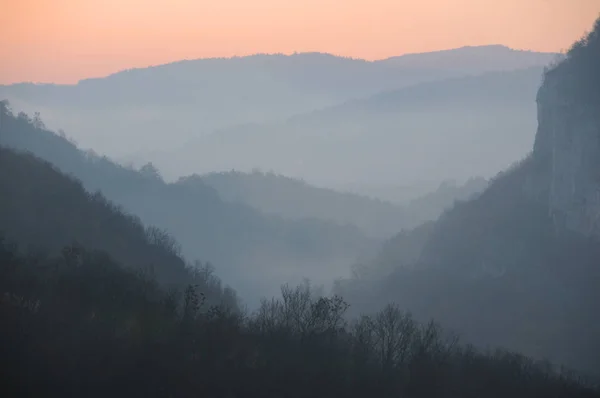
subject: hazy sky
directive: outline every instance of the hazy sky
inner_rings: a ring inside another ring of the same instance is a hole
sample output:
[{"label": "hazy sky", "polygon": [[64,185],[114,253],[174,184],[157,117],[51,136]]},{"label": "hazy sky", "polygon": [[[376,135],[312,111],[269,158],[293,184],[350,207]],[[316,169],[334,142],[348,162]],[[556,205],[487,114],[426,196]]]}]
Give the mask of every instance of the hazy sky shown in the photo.
[{"label": "hazy sky", "polygon": [[411,52],[420,52],[451,48],[467,45],[504,44],[514,48],[544,51],[559,51],[566,48],[592,26],[600,11],[600,0],[211,0],[0,0],[0,83],[25,81],[70,83],[86,77],[101,76],[129,67],[140,67],[183,59],[258,53],[317,51],[369,59],[376,59]]}]

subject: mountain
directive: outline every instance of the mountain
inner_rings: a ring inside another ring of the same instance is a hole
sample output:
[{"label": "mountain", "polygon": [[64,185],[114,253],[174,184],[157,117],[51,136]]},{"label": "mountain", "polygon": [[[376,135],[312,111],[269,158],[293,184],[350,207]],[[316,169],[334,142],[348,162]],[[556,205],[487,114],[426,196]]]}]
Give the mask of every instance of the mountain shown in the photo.
[{"label": "mountain", "polygon": [[457,184],[456,181],[443,181],[436,189],[419,196],[415,199],[410,200],[404,207],[406,211],[413,215],[414,219],[420,220],[419,225],[426,221],[437,219],[444,211],[453,206],[456,201],[461,201],[469,199],[478,195],[487,187],[489,181],[481,177],[469,178],[464,184]]},{"label": "mountain", "polygon": [[462,186],[446,182],[436,190],[414,200],[405,207],[365,196],[313,186],[301,180],[271,173],[264,173],[256,170],[251,173],[233,172],[210,173],[199,177],[206,184],[214,188],[225,201],[245,204],[268,214],[275,214],[287,219],[298,220],[312,218],[331,221],[341,225],[351,224],[370,236],[383,239],[394,235],[401,230],[415,227],[426,221],[435,219],[456,200],[464,199],[483,190],[487,181],[483,179],[472,179]]},{"label": "mountain", "polygon": [[420,181],[430,181],[435,186],[446,180],[466,181],[475,175],[489,178],[529,151],[533,143],[536,120],[535,94],[541,82],[542,68],[533,68],[506,72],[494,72],[415,85],[294,117],[282,123],[248,125],[219,131],[190,141],[176,150],[168,150],[144,157],[144,161],[152,161],[167,178],[194,173],[235,170],[249,171],[255,168],[271,170],[321,186],[333,187],[349,184],[367,183],[371,185],[413,185]]},{"label": "mountain", "polygon": [[[65,130],[83,146],[114,157],[126,157],[137,153],[142,154],[158,149],[174,148],[193,138],[219,129],[251,123],[264,123],[282,120],[294,115],[417,83],[498,70],[498,65],[507,70],[533,66],[542,67],[555,58],[556,54],[520,52],[499,46],[444,51],[447,62],[440,62],[433,54],[420,54],[372,62],[318,53],[256,55],[244,57],[186,60],[164,65],[122,71],[106,77],[83,80],[74,85],[39,84],[23,83],[0,87],[0,98],[9,99],[15,109],[29,113],[40,112],[50,128]],[[487,64],[475,59],[491,59]]]},{"label": "mountain", "polygon": [[565,59],[547,70],[537,96],[539,122],[532,153],[495,177],[484,192],[474,198],[456,204],[436,221],[410,232],[400,234],[386,244],[377,259],[358,269],[353,279],[339,282],[337,290],[363,311],[371,305],[393,300],[413,310],[418,317],[434,317],[478,346],[505,346],[538,358],[546,358],[599,377],[600,325],[597,315],[600,310],[600,245],[598,239],[598,160],[600,156],[600,90],[600,19],[592,32],[572,47]]},{"label": "mountain", "polygon": [[485,46],[467,46],[455,49],[403,55],[386,59],[380,62],[397,67],[422,69],[456,70],[476,74],[497,71],[506,71],[547,65],[557,58],[557,54],[519,50],[515,50],[502,45],[489,45]]},{"label": "mountain", "polygon": [[18,153],[0,146],[0,184],[4,193],[0,196],[0,240],[3,246],[7,242],[15,242],[30,255],[32,260],[40,260],[47,256],[76,256],[86,250],[104,253],[138,275],[150,276],[165,289],[177,288],[182,289],[189,284],[198,284],[210,304],[225,304],[235,308],[238,304],[235,292],[227,287],[223,289],[220,280],[210,273],[210,269],[198,262],[196,271],[181,257],[178,244],[164,231],[152,226],[145,226],[138,218],[127,213],[104,197],[100,192],[87,192],[80,182],[59,172],[53,165],[29,154]]},{"label": "mountain", "polygon": [[287,219],[298,220],[311,218],[331,221],[341,225],[349,224],[357,227],[370,236],[384,239],[394,234],[404,227],[412,225],[416,222],[410,220],[411,216],[404,211],[400,206],[363,196],[339,192],[329,189],[312,186],[301,180],[295,179],[272,173],[264,173],[257,171],[250,173],[234,172],[209,173],[200,177],[204,183],[214,188],[225,201],[245,204],[266,213],[276,214]]},{"label": "mountain", "polygon": [[585,236],[600,237],[600,183],[598,171],[600,167],[600,21],[598,20],[593,31],[573,46],[569,52],[566,60],[549,69],[545,76],[544,83],[537,96],[539,123],[533,153],[537,161],[546,173],[540,179],[544,184],[533,188],[538,190],[535,195],[542,196],[555,222],[570,230],[580,233]]},{"label": "mountain", "polygon": [[365,237],[357,228],[314,219],[291,221],[273,215],[268,216],[245,205],[224,202],[215,190],[198,179],[189,179],[184,182],[166,184],[150,164],[138,171],[119,166],[107,158],[79,150],[76,145],[44,128],[41,120],[36,117],[32,119],[23,113],[15,116],[8,109],[6,103],[2,103],[0,141],[1,145],[23,151],[29,151],[56,166],[59,170],[80,180],[87,192],[101,191],[104,196],[144,222],[169,232],[181,245],[184,257],[214,262],[220,276],[227,280],[251,306],[257,304],[259,298],[277,291],[279,285],[285,282],[298,282],[306,276],[316,283],[329,283],[334,277],[348,272],[348,265],[364,252],[369,252],[377,246],[377,241]]}]

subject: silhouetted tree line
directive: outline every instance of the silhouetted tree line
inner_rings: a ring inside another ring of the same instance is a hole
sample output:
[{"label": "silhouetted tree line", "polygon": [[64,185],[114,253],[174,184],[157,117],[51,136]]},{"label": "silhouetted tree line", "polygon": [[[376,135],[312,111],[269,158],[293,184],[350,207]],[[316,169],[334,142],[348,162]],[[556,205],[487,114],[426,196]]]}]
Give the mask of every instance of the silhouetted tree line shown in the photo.
[{"label": "silhouetted tree line", "polygon": [[484,354],[457,344],[456,339],[446,336],[435,323],[419,324],[397,306],[388,304],[381,312],[346,323],[344,315],[348,305],[339,297],[315,297],[308,286],[282,287],[282,298],[264,300],[259,310],[249,316],[223,305],[207,305],[201,288],[191,285],[184,289],[165,291],[149,276],[121,266],[105,253],[67,245],[58,256],[45,256],[32,252],[22,252],[2,238],[0,242],[0,354],[3,396],[53,396],[242,397],[365,397],[445,397],[596,397],[598,392],[569,375],[556,373],[548,365],[505,351]]},{"label": "silhouetted tree line", "polygon": [[597,72],[600,70],[600,17],[595,22],[591,31],[573,44],[566,53],[564,58],[545,70],[544,77],[545,84],[554,88],[560,91],[562,99],[579,105],[583,105],[595,107],[600,106],[600,73]]}]

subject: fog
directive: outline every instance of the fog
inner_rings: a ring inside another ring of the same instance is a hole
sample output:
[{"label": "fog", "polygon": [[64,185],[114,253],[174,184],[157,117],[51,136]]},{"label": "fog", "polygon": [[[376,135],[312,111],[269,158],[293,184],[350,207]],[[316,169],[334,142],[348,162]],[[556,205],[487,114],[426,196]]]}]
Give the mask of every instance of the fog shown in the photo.
[{"label": "fog", "polygon": [[[228,373],[247,381],[241,368],[273,372],[285,363],[286,373],[308,370],[330,352],[331,366],[323,374],[337,374],[346,364],[365,380],[364,396],[389,385],[376,396],[397,396],[416,388],[414,396],[441,396],[413,387],[414,380],[433,380],[439,391],[453,391],[450,375],[472,378],[475,392],[488,376],[470,376],[476,367],[497,376],[507,396],[528,396],[528,391],[596,394],[587,383],[600,376],[600,323],[596,319],[600,257],[593,220],[590,234],[569,226],[569,214],[548,209],[553,195],[561,194],[588,216],[597,210],[590,197],[575,197],[598,187],[558,192],[557,164],[590,164],[576,138],[561,148],[554,140],[551,154],[539,152],[541,135],[598,131],[589,98],[573,108],[540,112],[541,88],[558,90],[552,100],[580,92],[560,84],[595,69],[578,66],[596,58],[585,54],[597,48],[597,31],[563,57],[494,45],[408,55],[371,62],[318,53],[199,59],[120,72],[73,85],[23,84],[0,86],[0,260],[8,277],[0,293],[36,314],[40,307],[40,331],[49,327],[59,315],[80,322],[86,351],[97,334],[114,353],[113,337],[140,355],[171,356],[170,369]],[[284,354],[295,361],[306,353],[308,363],[282,362],[273,354],[280,343],[297,354]],[[574,380],[553,370],[562,365],[587,377]],[[171,390],[202,391],[174,381]],[[213,345],[236,354],[207,354]],[[16,325],[24,319],[19,311],[8,314]],[[455,333],[468,348],[456,348]],[[17,327],[6,332],[9,339],[19,334]],[[542,128],[541,115],[552,115]]]}]

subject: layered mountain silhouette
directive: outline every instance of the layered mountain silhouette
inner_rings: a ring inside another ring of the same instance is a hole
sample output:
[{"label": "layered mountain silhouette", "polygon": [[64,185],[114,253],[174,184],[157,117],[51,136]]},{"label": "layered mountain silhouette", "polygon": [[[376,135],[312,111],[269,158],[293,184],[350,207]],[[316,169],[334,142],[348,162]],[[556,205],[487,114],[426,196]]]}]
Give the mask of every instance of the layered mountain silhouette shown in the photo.
[{"label": "layered mountain silhouette", "polygon": [[192,138],[220,129],[248,123],[266,123],[285,119],[294,115],[422,82],[501,70],[505,71],[547,65],[557,54],[517,51],[501,46],[484,46],[444,51],[439,53],[415,54],[372,62],[318,53],[303,53],[291,55],[259,55],[231,58],[188,60],[153,67],[127,70],[106,77],[83,80],[74,85],[34,84],[28,83],[0,86],[0,98],[9,99],[15,109],[29,113],[40,112],[48,126],[54,130],[63,129],[85,148],[90,148],[113,157],[125,157],[135,153],[143,154],[159,148],[175,148]]},{"label": "layered mountain silhouette", "polygon": [[294,117],[281,123],[247,125],[219,131],[191,140],[177,149],[149,155],[144,159],[151,160],[169,178],[184,174],[236,170],[249,171],[255,168],[270,170],[323,186],[336,186],[355,183],[412,185],[420,181],[432,181],[435,186],[446,180],[456,179],[463,182],[476,174],[488,178],[529,152],[533,144],[536,122],[535,94],[541,82],[542,68],[532,68],[506,72],[497,72],[425,83],[383,93]]},{"label": "layered mountain silhouette", "polygon": [[0,100],[0,325],[1,390],[21,396],[131,396],[498,397],[597,397],[600,390],[600,20],[564,56],[515,50],[502,46],[467,47],[370,62],[315,53],[194,60],[122,72],[69,85],[19,84],[1,87]]},{"label": "layered mountain silhouette", "polygon": [[277,291],[283,282],[300,282],[306,277],[317,283],[328,283],[348,269],[358,256],[375,249],[377,241],[366,237],[357,226],[338,224],[317,219],[287,220],[275,215],[266,215],[244,204],[224,202],[215,190],[199,179],[189,179],[170,184],[163,181],[157,170],[149,166],[138,171],[120,166],[101,156],[79,150],[75,144],[43,127],[41,120],[29,118],[26,114],[12,115],[6,104],[2,103],[2,129],[0,144],[6,147],[31,153],[51,163],[62,172],[78,179],[88,192],[101,191],[106,198],[122,208],[124,212],[138,216],[144,224],[153,225],[171,234],[181,245],[182,253],[186,258],[208,261],[215,265],[219,275],[225,279],[252,305],[261,297]]}]

